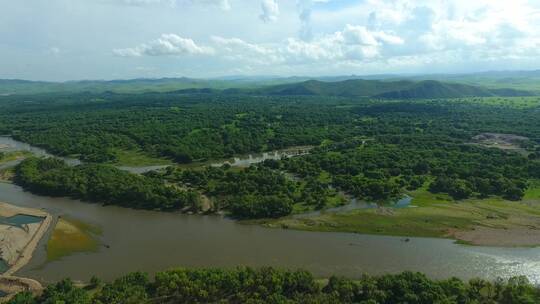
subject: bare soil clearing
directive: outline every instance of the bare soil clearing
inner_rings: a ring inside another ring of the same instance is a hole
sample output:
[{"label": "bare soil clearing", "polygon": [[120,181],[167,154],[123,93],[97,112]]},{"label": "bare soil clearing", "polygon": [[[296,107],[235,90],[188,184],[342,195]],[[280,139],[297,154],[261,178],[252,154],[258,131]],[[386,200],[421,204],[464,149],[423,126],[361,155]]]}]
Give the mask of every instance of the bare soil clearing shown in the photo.
[{"label": "bare soil clearing", "polygon": [[492,148],[497,148],[503,150],[519,152],[525,152],[521,145],[523,143],[529,141],[529,138],[512,134],[490,133],[483,133],[472,138],[475,143],[485,147]]},{"label": "bare soil clearing", "polygon": [[451,233],[452,237],[461,241],[472,245],[487,246],[518,247],[537,246],[540,242],[540,229],[537,228],[517,227],[499,229],[495,228],[483,227],[474,227],[474,230],[466,231],[456,231]]},{"label": "bare soil clearing", "polygon": [[29,262],[39,242],[48,229],[52,220],[52,216],[45,212],[40,210],[18,207],[10,205],[4,203],[0,203],[0,216],[5,217],[12,217],[18,215],[26,215],[44,218],[41,222],[28,224],[25,224],[20,227],[5,225],[0,225],[0,240],[2,240],[0,248],[1,258],[6,261],[10,268],[4,273],[0,275],[0,289],[9,295],[0,299],[0,301],[6,300],[14,293],[27,290],[25,291],[39,292],[42,288],[39,282],[29,279],[15,277],[11,276]]}]

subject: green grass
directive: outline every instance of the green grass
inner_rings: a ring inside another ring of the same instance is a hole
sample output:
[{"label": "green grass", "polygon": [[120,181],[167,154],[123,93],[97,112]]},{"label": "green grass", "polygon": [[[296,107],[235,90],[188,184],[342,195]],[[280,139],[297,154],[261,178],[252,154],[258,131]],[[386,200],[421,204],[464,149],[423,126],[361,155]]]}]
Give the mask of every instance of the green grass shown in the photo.
[{"label": "green grass", "polygon": [[529,187],[525,193],[524,200],[540,200],[540,180],[535,180],[533,181],[532,181]]},{"label": "green grass", "polygon": [[32,153],[27,151],[21,151],[5,152],[1,152],[1,149],[0,151],[0,164],[2,164],[11,161],[24,158],[32,155]]},{"label": "green grass", "polygon": [[141,166],[164,165],[168,165],[173,162],[167,159],[150,156],[140,151],[124,150],[116,149],[118,150],[113,151],[117,158],[116,165],[125,166]]},{"label": "green grass", "polygon": [[418,190],[407,193],[414,198],[409,208],[395,209],[388,208],[368,209],[360,209],[345,213],[323,213],[317,216],[302,218],[295,218],[289,217],[264,223],[272,227],[285,227],[295,229],[313,231],[343,232],[416,237],[429,237],[450,238],[449,232],[456,231],[467,231],[479,226],[504,229],[534,225],[540,220],[540,189],[531,187],[526,196],[534,202],[513,202],[494,197],[486,199],[470,199],[462,201],[455,201],[444,195],[432,194],[424,187]]}]

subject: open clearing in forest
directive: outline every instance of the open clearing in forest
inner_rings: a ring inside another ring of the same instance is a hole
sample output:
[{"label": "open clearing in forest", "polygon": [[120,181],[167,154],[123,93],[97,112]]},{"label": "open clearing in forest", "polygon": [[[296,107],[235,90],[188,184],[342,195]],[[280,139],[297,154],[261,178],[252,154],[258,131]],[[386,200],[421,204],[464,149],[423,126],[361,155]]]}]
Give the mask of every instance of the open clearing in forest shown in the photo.
[{"label": "open clearing in forest", "polygon": [[502,150],[513,151],[521,153],[527,153],[521,145],[529,141],[529,138],[512,134],[488,133],[483,133],[473,137],[473,141],[478,144],[485,147],[490,148],[497,148]]},{"label": "open clearing in forest", "polygon": [[145,166],[164,165],[168,165],[172,164],[172,161],[163,158],[153,157],[142,151],[125,150],[119,149],[114,149],[114,154],[117,159],[114,164],[120,166]]}]

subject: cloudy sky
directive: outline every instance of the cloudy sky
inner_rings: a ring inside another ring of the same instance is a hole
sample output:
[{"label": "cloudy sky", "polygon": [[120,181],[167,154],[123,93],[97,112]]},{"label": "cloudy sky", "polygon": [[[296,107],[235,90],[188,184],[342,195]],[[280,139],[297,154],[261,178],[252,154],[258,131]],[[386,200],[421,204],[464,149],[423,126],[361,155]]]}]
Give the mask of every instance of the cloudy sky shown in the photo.
[{"label": "cloudy sky", "polygon": [[540,68],[540,0],[278,0],[0,0],[0,78],[14,78],[40,80],[110,79],[145,77],[217,77],[229,75],[303,75],[307,76],[394,73],[445,73]]}]

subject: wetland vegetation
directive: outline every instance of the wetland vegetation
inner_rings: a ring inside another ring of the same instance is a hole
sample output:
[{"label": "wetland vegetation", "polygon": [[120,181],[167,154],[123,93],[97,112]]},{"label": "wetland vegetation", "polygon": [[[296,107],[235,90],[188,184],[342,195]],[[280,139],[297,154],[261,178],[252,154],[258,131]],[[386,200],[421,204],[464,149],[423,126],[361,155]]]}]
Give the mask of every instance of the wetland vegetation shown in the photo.
[{"label": "wetland vegetation", "polygon": [[59,218],[47,243],[47,261],[53,261],[78,252],[87,252],[98,251],[100,244],[98,238],[101,233],[100,228],[91,225],[78,220],[66,218]]}]

